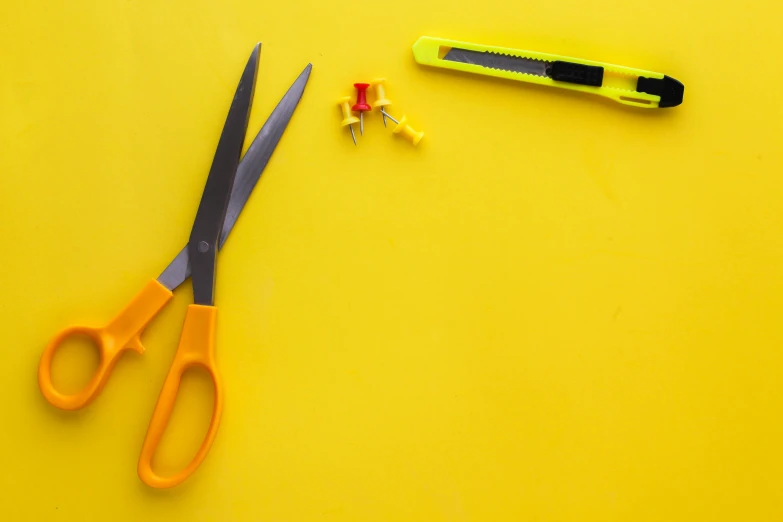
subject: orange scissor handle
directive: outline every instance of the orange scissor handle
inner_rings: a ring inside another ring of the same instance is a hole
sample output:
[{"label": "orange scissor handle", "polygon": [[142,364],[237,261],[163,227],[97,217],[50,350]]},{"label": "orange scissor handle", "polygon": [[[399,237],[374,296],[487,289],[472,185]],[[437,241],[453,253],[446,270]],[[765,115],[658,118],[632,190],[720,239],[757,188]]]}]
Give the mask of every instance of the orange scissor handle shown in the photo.
[{"label": "orange scissor handle", "polygon": [[[216,436],[222,412],[222,388],[214,357],[215,331],[217,307],[193,304],[189,306],[175,357],[165,381],[153,413],[142,448],[138,466],[138,474],[142,481],[151,487],[166,488],[178,485],[191,475],[204,460]],[[200,367],[206,370],[213,380],[214,390],[214,403],[211,421],[204,441],[191,462],[181,472],[169,477],[162,477],[153,472],[151,461],[167,425],[174,406],[183,373],[191,367]]]},{"label": "orange scissor handle", "polygon": [[[83,407],[90,403],[102,389],[119,357],[125,350],[130,349],[142,354],[144,349],[140,341],[140,335],[146,326],[172,296],[172,292],[156,280],[151,280],[133,299],[108,325],[98,328],[80,326],[67,328],[56,335],[49,343],[43,353],[39,364],[38,377],[39,388],[48,402],[54,406],[66,410],[75,410]],[[51,377],[51,364],[54,353],[61,346],[65,339],[80,335],[85,335],[94,341],[98,348],[100,359],[96,372],[84,388],[73,395],[66,395],[55,389]]]}]

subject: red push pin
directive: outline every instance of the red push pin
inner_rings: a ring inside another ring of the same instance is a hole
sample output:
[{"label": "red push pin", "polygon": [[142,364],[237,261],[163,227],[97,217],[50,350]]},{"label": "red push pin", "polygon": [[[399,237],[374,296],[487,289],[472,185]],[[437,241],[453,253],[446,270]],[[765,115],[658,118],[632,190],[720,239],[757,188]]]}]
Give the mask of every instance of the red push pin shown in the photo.
[{"label": "red push pin", "polygon": [[357,91],[357,102],[352,106],[352,111],[360,113],[360,135],[363,135],[363,112],[372,110],[372,107],[366,102],[366,91],[370,84],[366,83],[355,83],[354,86]]}]

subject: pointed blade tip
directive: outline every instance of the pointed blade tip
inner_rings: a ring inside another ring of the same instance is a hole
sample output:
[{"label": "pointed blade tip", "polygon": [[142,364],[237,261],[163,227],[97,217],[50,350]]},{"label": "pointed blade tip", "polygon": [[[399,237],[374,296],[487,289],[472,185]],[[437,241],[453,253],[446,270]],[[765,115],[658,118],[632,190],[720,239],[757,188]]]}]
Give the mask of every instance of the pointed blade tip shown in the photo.
[{"label": "pointed blade tip", "polygon": [[255,44],[255,45],[248,60],[248,64],[253,63],[257,69],[260,53],[261,46],[261,42],[259,42]]}]

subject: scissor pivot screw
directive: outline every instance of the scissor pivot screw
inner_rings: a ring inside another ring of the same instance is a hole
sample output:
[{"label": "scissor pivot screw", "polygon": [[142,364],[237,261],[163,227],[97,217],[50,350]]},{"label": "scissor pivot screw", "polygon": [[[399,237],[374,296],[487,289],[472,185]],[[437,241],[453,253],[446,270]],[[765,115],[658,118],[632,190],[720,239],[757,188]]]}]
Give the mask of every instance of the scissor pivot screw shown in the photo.
[{"label": "scissor pivot screw", "polygon": [[205,241],[200,241],[198,245],[198,251],[202,253],[205,253],[209,251],[209,244]]}]

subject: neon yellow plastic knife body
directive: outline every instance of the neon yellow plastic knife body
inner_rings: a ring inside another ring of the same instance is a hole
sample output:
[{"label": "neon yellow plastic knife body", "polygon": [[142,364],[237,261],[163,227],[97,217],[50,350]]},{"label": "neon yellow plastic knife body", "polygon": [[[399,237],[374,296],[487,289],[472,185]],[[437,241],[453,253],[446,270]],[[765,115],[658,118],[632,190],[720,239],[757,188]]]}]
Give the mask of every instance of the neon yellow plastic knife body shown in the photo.
[{"label": "neon yellow plastic knife body", "polygon": [[627,105],[645,108],[662,108],[678,106],[683,102],[684,85],[677,80],[661,73],[570,57],[501,47],[482,45],[430,37],[421,37],[413,46],[414,59],[420,64],[556,87],[603,96]]}]

